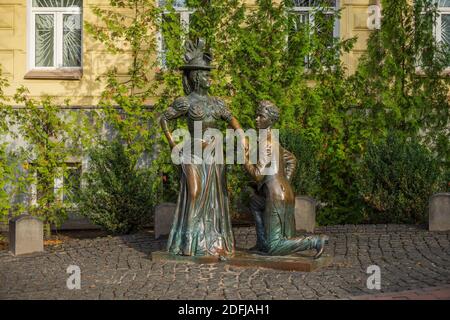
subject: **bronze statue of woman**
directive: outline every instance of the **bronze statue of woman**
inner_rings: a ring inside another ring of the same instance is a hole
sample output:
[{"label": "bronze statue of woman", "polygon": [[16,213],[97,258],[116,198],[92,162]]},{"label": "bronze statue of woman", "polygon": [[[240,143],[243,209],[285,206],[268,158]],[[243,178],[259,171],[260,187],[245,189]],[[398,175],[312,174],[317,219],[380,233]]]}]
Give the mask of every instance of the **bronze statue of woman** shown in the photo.
[{"label": "bronze statue of woman", "polygon": [[[328,240],[327,236],[317,236],[295,237],[295,219],[294,215],[295,197],[290,182],[296,167],[296,160],[293,154],[283,148],[272,135],[272,125],[279,119],[279,109],[269,101],[261,101],[258,107],[256,123],[259,130],[266,130],[267,136],[265,143],[259,143],[259,147],[264,147],[262,155],[258,160],[257,164],[250,164],[248,154],[246,158],[245,168],[257,183],[257,187],[250,199],[250,207],[255,219],[257,238],[257,245],[252,249],[268,255],[288,255],[301,251],[313,249],[317,251],[315,258],[320,257]],[[274,168],[273,172],[267,171],[268,167]]]},{"label": "bronze statue of woman", "polygon": [[[184,159],[181,164],[182,170],[180,188],[174,220],[168,241],[168,251],[176,255],[199,256],[212,256],[223,257],[234,254],[234,238],[231,223],[226,185],[225,166],[211,161],[203,161],[199,164],[192,159]],[[177,98],[163,114],[161,120],[161,127],[172,149],[176,146],[168,125],[168,121],[183,117],[187,120],[188,128],[191,135],[190,148],[195,143],[195,139],[201,139],[194,136],[194,122],[201,122],[203,133],[209,128],[219,128],[220,122],[226,122],[234,129],[241,129],[240,125],[227,108],[223,100],[207,95],[210,84],[211,56],[205,52],[205,42],[201,38],[194,42],[186,41],[185,65],[181,67],[183,74],[183,87],[186,96]],[[205,148],[208,143],[202,140],[201,145]]]}]

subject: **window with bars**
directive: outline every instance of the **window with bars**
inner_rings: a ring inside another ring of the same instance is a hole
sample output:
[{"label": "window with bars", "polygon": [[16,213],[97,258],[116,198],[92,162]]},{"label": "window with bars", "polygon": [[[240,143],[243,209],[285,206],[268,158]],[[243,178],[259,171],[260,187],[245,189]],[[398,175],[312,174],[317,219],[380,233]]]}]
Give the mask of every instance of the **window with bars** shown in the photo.
[{"label": "window with bars", "polygon": [[[338,7],[338,0],[293,0],[292,5],[289,9],[290,14],[296,17],[296,28],[300,29],[303,24],[308,23],[316,28],[320,30],[321,26],[317,22],[315,18],[315,13],[319,7],[321,8],[320,12],[324,14],[326,19],[331,19],[334,15]],[[332,30],[330,30],[327,36],[330,38],[339,36],[338,24],[336,22]]]},{"label": "window with bars", "polygon": [[81,68],[82,64],[82,0],[30,0],[31,4],[30,9],[30,48],[29,63],[31,69]]},{"label": "window with bars", "polygon": [[[173,8],[175,12],[175,16],[171,15],[167,12],[162,14],[161,18],[162,22],[175,22],[180,27],[184,34],[188,34],[189,30],[190,20],[193,11],[187,7],[187,0],[175,0],[171,2]],[[164,35],[161,29],[158,36],[158,48],[160,64],[163,68],[167,66],[167,59],[166,57],[167,47],[166,43],[164,39]],[[166,7],[169,2],[165,0],[158,0],[158,4],[161,8]],[[179,39],[181,45],[182,41],[183,43],[183,39]],[[176,22],[171,20],[176,19]]]},{"label": "window with bars", "polygon": [[450,47],[450,0],[437,0],[438,8],[438,12],[439,12],[437,20],[436,31],[436,38],[438,42],[441,42]]},{"label": "window with bars", "polygon": [[[318,34],[318,36],[331,46],[334,38],[339,38],[339,21],[335,20],[331,28],[327,28],[327,19],[330,23],[338,9],[338,0],[294,0],[291,1],[288,13],[292,18],[292,28],[291,32],[298,32],[304,29],[304,25],[308,24],[311,29]],[[311,57],[307,56],[305,58],[305,65],[308,66],[311,64]],[[290,49],[293,44],[288,40],[288,46]],[[316,15],[320,12],[321,16],[319,20]]]}]

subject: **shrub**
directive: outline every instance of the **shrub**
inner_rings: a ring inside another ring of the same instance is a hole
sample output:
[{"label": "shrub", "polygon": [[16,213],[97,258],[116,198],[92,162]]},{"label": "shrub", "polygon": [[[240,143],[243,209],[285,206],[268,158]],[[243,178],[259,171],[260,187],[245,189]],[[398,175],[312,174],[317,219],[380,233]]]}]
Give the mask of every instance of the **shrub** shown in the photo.
[{"label": "shrub", "polygon": [[9,83],[6,78],[2,76],[2,68],[0,64],[0,223],[8,220],[11,215],[22,213],[23,208],[22,208],[20,203],[15,203],[15,201],[24,188],[24,179],[18,176],[20,172],[20,156],[14,152],[7,141],[8,136],[10,138],[14,136],[10,130],[10,126],[12,113],[13,108],[9,105],[10,99],[5,96],[4,89],[8,87]]},{"label": "shrub", "polygon": [[5,105],[2,100],[5,100],[3,89],[9,85],[5,78],[2,77],[2,70],[0,64],[0,220],[8,215],[8,212],[10,207],[10,203],[8,194],[6,190],[7,182],[9,179],[10,172],[10,168],[8,165],[6,145],[4,142],[4,137],[6,136],[8,129],[8,125],[6,119],[8,115],[9,111],[9,106]]},{"label": "shrub", "polygon": [[[178,14],[172,7],[174,0],[166,1],[166,8],[155,6],[151,0],[109,0],[112,10],[93,6],[93,11],[101,25],[86,24],[87,32],[114,53],[131,52],[130,78],[123,78],[113,66],[104,77],[106,84],[100,104],[108,122],[136,154],[158,150],[158,158],[153,166],[152,196],[162,198],[158,192],[162,186],[164,199],[176,198],[177,171],[170,161],[169,149],[159,130],[158,114],[182,92],[181,80],[176,69],[182,62],[181,38],[201,36],[207,39],[207,46],[214,54],[214,62],[218,67],[213,73],[211,95],[228,97],[228,105],[244,128],[253,127],[257,101],[268,98],[278,105],[283,115],[279,125],[284,130],[294,128],[316,148],[320,178],[320,188],[315,189],[317,176],[315,160],[308,157],[311,151],[298,137],[285,136],[286,146],[299,157],[299,169],[293,183],[297,193],[308,193],[325,204],[317,218],[319,224],[359,223],[366,221],[395,221],[392,211],[404,213],[412,199],[423,201],[428,197],[413,198],[409,193],[432,192],[423,185],[430,176],[418,178],[404,176],[398,185],[382,185],[382,174],[376,171],[366,178],[358,165],[364,155],[365,170],[379,170],[388,175],[389,165],[373,169],[366,153],[368,142],[379,143],[392,129],[397,135],[414,136],[423,135],[421,139],[448,168],[450,156],[448,87],[450,78],[439,76],[448,64],[448,49],[435,41],[433,25],[437,14],[434,0],[382,0],[383,14],[381,29],[371,33],[366,54],[361,59],[355,74],[350,77],[340,56],[351,49],[356,39],[330,39],[322,35],[332,32],[335,19],[339,19],[340,11],[332,15],[323,12],[328,1],[324,0],[314,14],[314,25],[297,24],[297,18],[285,11],[294,1],[256,0],[251,9],[241,0],[206,1],[190,0],[189,5],[193,12],[189,25],[189,34],[180,26]],[[235,212],[246,195],[245,188],[250,178],[237,165],[227,172],[230,203]],[[164,37],[165,51],[165,67],[161,69],[156,57],[155,37],[157,29],[149,26],[158,23]],[[417,174],[410,165],[393,156],[397,166]],[[423,214],[423,208],[409,208],[412,214]],[[144,105],[158,95],[156,102],[150,109]],[[124,8],[133,10],[129,15],[116,14]],[[418,221],[419,217],[412,217],[400,221]],[[403,156],[412,162],[413,153]],[[419,65],[426,76],[416,72]],[[398,179],[403,172],[394,171]],[[450,180],[447,168],[447,187]],[[159,19],[162,12],[167,19]],[[157,76],[151,77],[156,68]]]},{"label": "shrub", "polygon": [[8,180],[10,173],[10,167],[8,166],[7,155],[5,144],[0,143],[0,221],[5,217],[7,217],[9,212],[10,206],[10,199],[8,194],[6,190]]},{"label": "shrub", "polygon": [[[68,173],[66,169],[66,162],[68,158],[80,155],[81,149],[79,143],[80,135],[84,133],[80,122],[77,121],[82,117],[74,116],[74,112],[61,112],[61,106],[48,96],[44,96],[40,99],[31,98],[26,88],[20,87],[16,92],[14,99],[15,103],[24,106],[15,110],[12,117],[17,129],[16,135],[21,137],[26,144],[22,147],[18,148],[17,152],[23,160],[23,171],[18,178],[31,185],[36,185],[35,204],[31,200],[27,206],[28,212],[32,215],[40,218],[44,221],[45,233],[48,237],[51,232],[51,225],[60,226],[67,218],[67,207],[62,198],[66,187],[55,189],[55,179],[62,176],[64,179]],[[34,198],[29,189],[27,194],[30,199]]]},{"label": "shrub", "polygon": [[94,223],[113,233],[120,234],[125,234],[133,232],[143,227],[145,223],[149,222],[155,198],[151,192],[151,183],[154,178],[148,169],[137,167],[138,161],[128,155],[126,147],[120,140],[116,139],[111,142],[103,142],[98,146],[91,149],[89,153],[90,159],[88,169],[83,175],[83,182],[82,187],[77,197],[80,213],[88,218]]},{"label": "shrub", "polygon": [[366,217],[370,223],[410,223],[421,224],[427,221],[426,207],[430,196],[440,188],[441,174],[438,163],[433,157],[430,151],[416,141],[400,138],[391,134],[385,141],[377,144],[369,144],[367,151],[363,157],[357,180],[357,185],[361,196],[366,205]]},{"label": "shrub", "polygon": [[298,131],[286,129],[280,131],[280,143],[285,149],[294,154],[297,160],[297,167],[294,175],[292,178],[291,184],[296,195],[308,195],[312,197],[317,197],[320,190],[320,173],[319,162],[317,156],[317,147],[307,138],[299,133]]}]

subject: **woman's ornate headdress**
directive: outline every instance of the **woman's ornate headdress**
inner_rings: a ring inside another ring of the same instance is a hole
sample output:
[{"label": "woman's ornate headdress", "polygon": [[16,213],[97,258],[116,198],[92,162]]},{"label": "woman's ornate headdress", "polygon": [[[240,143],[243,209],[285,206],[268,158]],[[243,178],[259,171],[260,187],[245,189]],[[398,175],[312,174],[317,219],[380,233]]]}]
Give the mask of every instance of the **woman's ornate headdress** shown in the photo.
[{"label": "woman's ornate headdress", "polygon": [[212,58],[210,53],[205,52],[205,39],[199,38],[194,42],[190,40],[187,41],[185,46],[186,50],[184,57],[185,64],[179,68],[182,70],[209,70],[215,68],[210,65]]}]

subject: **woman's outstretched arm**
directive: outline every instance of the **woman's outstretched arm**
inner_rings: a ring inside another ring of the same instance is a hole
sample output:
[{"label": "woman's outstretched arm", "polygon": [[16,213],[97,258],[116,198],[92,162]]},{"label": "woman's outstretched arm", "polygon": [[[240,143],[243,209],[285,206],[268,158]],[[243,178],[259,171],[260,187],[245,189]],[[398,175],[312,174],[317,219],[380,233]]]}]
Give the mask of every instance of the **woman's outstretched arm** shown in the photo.
[{"label": "woman's outstretched arm", "polygon": [[232,116],[230,122],[229,120],[229,124],[235,131],[239,136],[239,140],[242,146],[245,153],[248,151],[248,143],[247,139],[244,134],[244,132],[240,124],[237,119],[233,116]]}]

